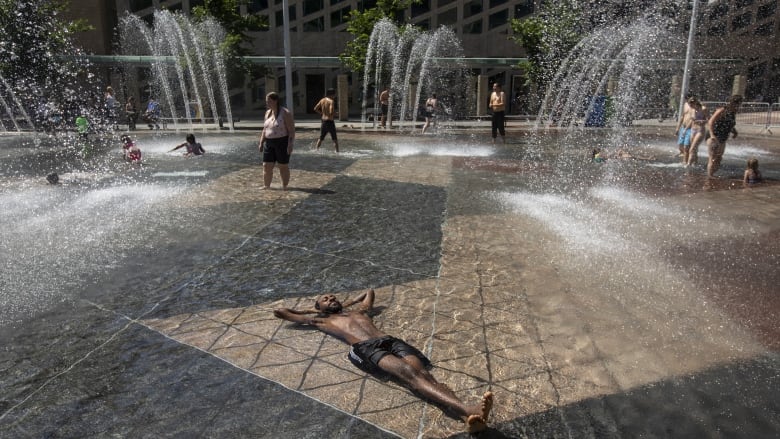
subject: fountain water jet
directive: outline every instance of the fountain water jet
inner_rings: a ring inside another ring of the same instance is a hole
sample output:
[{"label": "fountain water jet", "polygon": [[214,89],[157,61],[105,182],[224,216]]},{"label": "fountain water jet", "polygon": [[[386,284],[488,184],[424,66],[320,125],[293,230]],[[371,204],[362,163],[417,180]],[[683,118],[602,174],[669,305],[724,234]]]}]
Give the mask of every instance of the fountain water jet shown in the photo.
[{"label": "fountain water jet", "polygon": [[[664,70],[663,62],[678,52],[681,43],[649,14],[627,25],[611,26],[595,30],[580,41],[564,61],[549,85],[537,119],[536,129],[552,124],[569,129],[580,126],[580,120],[588,121],[594,116],[594,112],[607,110],[598,107],[596,97],[611,94],[610,100],[615,116],[602,122],[615,129],[630,123],[632,110],[645,102],[657,100],[657,90],[663,90],[664,76],[658,74]],[[612,90],[607,89],[611,80],[615,80]]]},{"label": "fountain water jet", "polygon": [[[224,40],[225,30],[211,18],[195,23],[185,16],[167,11],[156,11],[154,15],[155,23],[153,27],[147,26],[145,22],[136,16],[129,14],[122,19],[119,27],[122,51],[126,55],[150,55],[155,58],[152,67],[152,87],[162,92],[167,110],[173,122],[174,128],[179,131],[180,118],[185,118],[189,126],[193,126],[193,119],[198,119],[190,107],[190,96],[194,97],[195,102],[200,110],[199,118],[205,130],[206,122],[203,96],[207,96],[212,119],[216,125],[225,117],[232,132],[232,117],[226,79],[226,72],[224,58],[216,42]],[[218,103],[217,93],[222,95],[222,109]],[[214,84],[219,84],[219,89],[214,88]],[[177,109],[182,108],[181,116]]]},{"label": "fountain water jet", "polygon": [[[465,113],[472,103],[473,97],[471,76],[463,62],[463,48],[452,29],[443,26],[433,32],[424,32],[410,25],[399,28],[387,18],[381,20],[374,26],[367,51],[365,64],[363,92],[363,113],[362,120],[365,124],[370,83],[378,87],[382,84],[389,84],[391,93],[389,102],[390,114],[398,114],[402,127],[408,119],[414,121],[422,96],[436,93],[448,113],[454,114]],[[375,99],[374,106],[374,115],[378,114],[379,104]]]}]

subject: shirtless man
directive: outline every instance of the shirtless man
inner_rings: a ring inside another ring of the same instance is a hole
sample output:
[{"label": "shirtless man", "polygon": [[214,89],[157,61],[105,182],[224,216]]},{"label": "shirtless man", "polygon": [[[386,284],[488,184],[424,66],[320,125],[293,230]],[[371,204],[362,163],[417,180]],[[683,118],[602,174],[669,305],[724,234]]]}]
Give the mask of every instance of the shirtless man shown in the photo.
[{"label": "shirtless man", "polygon": [[692,127],[696,115],[696,111],[692,105],[695,101],[697,101],[695,97],[691,97],[684,103],[683,112],[679,120],[675,130],[678,137],[678,148],[683,165],[687,165],[689,160],[689,155],[692,139]]},{"label": "shirtless man", "polygon": [[330,133],[331,138],[334,142],[335,150],[338,154],[339,148],[335,123],[335,105],[334,100],[336,96],[335,89],[329,88],[326,93],[326,96],[321,99],[314,107],[314,111],[321,115],[321,125],[320,136],[316,144],[316,149],[318,150],[327,134]]},{"label": "shirtless man", "polygon": [[501,135],[502,143],[504,143],[505,135],[505,113],[506,97],[500,84],[494,82],[493,87],[493,92],[491,93],[489,105],[493,113],[491,123],[491,132],[493,143],[495,143],[497,136],[497,132]]},{"label": "shirtless man", "polygon": [[[327,294],[317,297],[314,310],[298,310],[283,308],[274,311],[275,317],[301,324],[310,325],[327,334],[352,345],[347,358],[358,368],[368,373],[389,374],[408,388],[425,399],[435,404],[448,414],[463,421],[468,432],[476,432],[484,430],[493,404],[493,395],[490,391],[485,393],[480,404],[466,405],[445,385],[437,381],[428,370],[431,366],[430,362],[420,351],[403,341],[381,332],[374,324],[369,314],[373,307],[375,293],[372,289],[353,300],[349,300],[343,304],[333,294]],[[352,311],[344,310],[355,304],[359,305]]]}]

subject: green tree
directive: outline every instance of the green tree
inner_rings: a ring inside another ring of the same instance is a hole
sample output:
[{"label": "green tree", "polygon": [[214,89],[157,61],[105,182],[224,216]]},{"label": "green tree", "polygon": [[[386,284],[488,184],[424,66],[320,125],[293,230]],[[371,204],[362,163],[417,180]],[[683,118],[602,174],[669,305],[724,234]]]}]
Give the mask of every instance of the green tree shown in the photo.
[{"label": "green tree", "polygon": [[266,16],[259,14],[240,15],[240,6],[249,4],[249,0],[204,0],[202,5],[193,7],[192,15],[197,20],[212,17],[224,28],[227,34],[225,40],[222,45],[228,67],[233,73],[248,74],[255,76],[262,74],[263,70],[244,60],[243,57],[252,54],[252,39],[247,32],[254,32],[263,30],[268,27],[268,21]]},{"label": "green tree", "polygon": [[350,10],[349,23],[346,30],[355,37],[347,45],[344,52],[338,57],[346,67],[362,75],[371,34],[376,23],[383,18],[389,18],[399,24],[403,12],[413,4],[419,4],[423,0],[377,0],[375,7],[362,10]]},{"label": "green tree", "polygon": [[525,72],[526,82],[536,84],[542,87],[552,78],[561,63],[568,53],[582,37],[583,31],[588,18],[582,15],[581,1],[573,0],[556,0],[545,2],[538,14],[526,19],[513,19],[510,24],[514,34],[512,39],[526,50],[527,59],[521,66]]},{"label": "green tree", "polygon": [[66,21],[60,15],[68,6],[68,2],[63,0],[0,0],[0,73],[4,81],[0,86],[3,94],[7,96],[11,92],[30,109],[40,97],[48,101],[55,101],[64,107],[84,96],[79,90],[89,86],[88,63],[77,56],[84,53],[74,46],[71,40],[72,33],[89,29],[84,20]]},{"label": "green tree", "polygon": [[641,0],[604,0],[600,1],[586,0],[552,0],[543,2],[538,14],[526,19],[513,19],[510,24],[513,31],[512,39],[525,49],[528,60],[521,65],[525,73],[527,83],[534,83],[543,87],[549,82],[566,56],[586,34],[595,28],[606,26],[616,23],[629,22],[642,15],[650,14],[657,17],[659,26],[675,26],[681,17],[689,13],[685,7],[681,8],[676,0],[658,0],[649,3]]}]

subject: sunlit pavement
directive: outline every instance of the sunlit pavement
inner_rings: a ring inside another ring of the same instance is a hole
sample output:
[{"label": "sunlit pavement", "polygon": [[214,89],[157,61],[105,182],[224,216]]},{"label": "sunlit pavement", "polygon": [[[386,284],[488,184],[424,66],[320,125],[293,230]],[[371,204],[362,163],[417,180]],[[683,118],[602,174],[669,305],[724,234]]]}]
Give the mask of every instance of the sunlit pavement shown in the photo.
[{"label": "sunlit pavement", "polygon": [[[64,175],[61,189],[7,183],[3,196],[29,190],[91,191],[95,186],[160,192],[152,202],[147,195],[126,206],[111,205],[112,214],[77,197],[71,206],[104,217],[78,236],[101,230],[93,247],[62,229],[59,236],[85,252],[53,243],[38,250],[43,266],[60,252],[75,275],[52,273],[53,283],[15,269],[15,259],[5,255],[2,263],[12,268],[4,285],[19,287],[29,275],[38,291],[55,290],[46,300],[19,294],[33,304],[0,328],[4,348],[0,432],[11,437],[431,437],[465,436],[462,425],[397,385],[359,372],[346,359],[347,345],[315,331],[275,319],[271,311],[279,306],[309,307],[318,293],[331,291],[346,299],[368,288],[377,289],[378,327],[419,347],[434,361],[433,374],[468,402],[491,390],[497,399],[486,437],[774,437],[780,429],[778,336],[780,237],[780,184],[745,189],[735,185],[740,164],[732,163],[712,191],[698,174],[656,196],[630,186],[592,185],[583,196],[542,193],[525,187],[545,169],[532,166],[511,151],[529,147],[516,138],[494,151],[485,138],[439,143],[432,137],[374,136],[342,126],[342,155],[335,155],[327,138],[320,153],[311,150],[317,122],[302,122],[290,189],[262,191],[262,174],[250,127],[220,137],[204,132],[206,157],[187,160],[164,151],[183,134],[137,133],[148,162],[143,170],[110,168],[86,183],[83,171]],[[29,220],[12,224],[5,240],[25,268],[25,241],[36,225]],[[780,150],[768,147],[767,174],[772,177]],[[99,226],[129,216],[133,219],[113,230]],[[87,221],[60,204],[66,221]],[[641,165],[637,175],[659,175],[649,166]],[[485,137],[477,123],[465,128]],[[411,151],[403,150],[404,143],[421,144]],[[38,221],[46,222],[50,213],[38,212]]]}]

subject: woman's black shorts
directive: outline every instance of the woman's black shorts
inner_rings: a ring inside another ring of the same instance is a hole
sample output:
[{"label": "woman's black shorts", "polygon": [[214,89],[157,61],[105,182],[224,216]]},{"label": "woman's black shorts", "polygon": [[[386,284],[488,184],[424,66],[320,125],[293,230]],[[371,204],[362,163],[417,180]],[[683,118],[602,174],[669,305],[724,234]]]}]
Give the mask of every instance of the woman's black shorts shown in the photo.
[{"label": "woman's black shorts", "polygon": [[288,136],[285,137],[269,139],[265,139],[265,145],[263,149],[263,163],[270,163],[289,164],[290,156],[288,153]]}]

